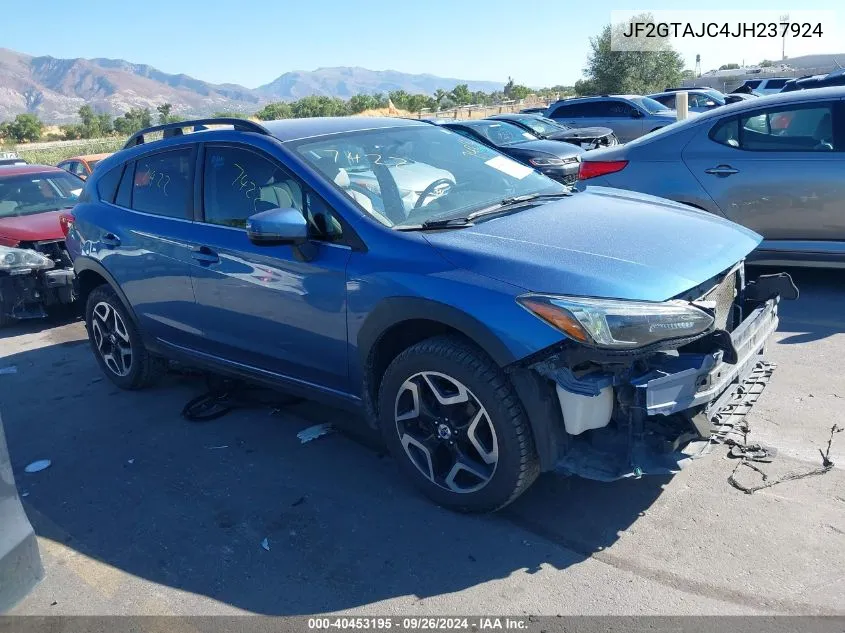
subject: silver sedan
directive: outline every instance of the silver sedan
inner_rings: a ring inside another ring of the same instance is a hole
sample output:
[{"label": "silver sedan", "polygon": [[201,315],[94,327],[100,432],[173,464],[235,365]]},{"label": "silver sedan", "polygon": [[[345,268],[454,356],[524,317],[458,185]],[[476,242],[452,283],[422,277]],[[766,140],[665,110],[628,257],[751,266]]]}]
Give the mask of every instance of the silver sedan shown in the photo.
[{"label": "silver sedan", "polygon": [[678,122],[622,146],[591,151],[583,156],[578,187],[605,186],[627,189],[679,201],[740,223],[764,236],[764,241],[749,259],[762,264],[845,267],[845,86],[771,95],[722,107],[690,120]]}]

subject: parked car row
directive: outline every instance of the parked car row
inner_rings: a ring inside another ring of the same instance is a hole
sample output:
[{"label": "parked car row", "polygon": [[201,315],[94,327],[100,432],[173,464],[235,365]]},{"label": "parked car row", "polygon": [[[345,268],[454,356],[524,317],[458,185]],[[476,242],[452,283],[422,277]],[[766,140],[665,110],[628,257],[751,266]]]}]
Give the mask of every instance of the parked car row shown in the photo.
[{"label": "parked car row", "polygon": [[741,223],[762,235],[764,240],[751,256],[762,263],[825,266],[845,266],[845,112],[845,88],[825,88],[767,96],[720,108],[686,121],[679,122],[623,146],[590,152],[583,156],[579,186],[598,185],[632,190],[674,200]]}]

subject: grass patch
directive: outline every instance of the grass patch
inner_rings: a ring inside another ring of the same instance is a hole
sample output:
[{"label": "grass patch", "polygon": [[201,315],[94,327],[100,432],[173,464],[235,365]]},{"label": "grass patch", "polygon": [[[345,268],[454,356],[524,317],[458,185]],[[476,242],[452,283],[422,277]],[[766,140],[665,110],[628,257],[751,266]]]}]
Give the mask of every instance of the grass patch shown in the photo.
[{"label": "grass patch", "polygon": [[23,159],[33,164],[39,164],[54,165],[63,160],[80,155],[114,152],[122,148],[126,141],[126,138],[106,138],[104,139],[92,139],[84,144],[58,145],[47,148],[27,149],[26,145],[19,145],[14,149]]}]

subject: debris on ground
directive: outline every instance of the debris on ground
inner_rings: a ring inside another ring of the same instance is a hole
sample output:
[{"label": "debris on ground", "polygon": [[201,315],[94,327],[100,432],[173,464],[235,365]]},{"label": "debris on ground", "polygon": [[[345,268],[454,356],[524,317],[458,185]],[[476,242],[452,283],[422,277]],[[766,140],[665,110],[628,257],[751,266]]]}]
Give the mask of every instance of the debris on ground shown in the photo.
[{"label": "debris on ground", "polygon": [[32,462],[25,467],[25,473],[36,473],[44,470],[50,467],[52,462],[48,459],[43,459]]},{"label": "debris on ground", "polygon": [[269,540],[266,536],[261,542],[261,546],[264,550],[269,551],[270,551],[270,547]]},{"label": "debris on ground", "polygon": [[297,434],[297,436],[303,444],[311,441],[320,437],[334,432],[334,426],[330,423],[321,423],[304,429]]},{"label": "debris on ground", "polygon": [[206,447],[206,449],[211,450],[217,450],[226,449],[230,447],[227,445],[221,445],[219,446],[210,446]]},{"label": "debris on ground", "polygon": [[305,502],[306,498],[304,495],[297,500],[291,504],[291,507],[295,507],[300,505]]},{"label": "debris on ground", "polygon": [[[834,463],[829,457],[834,434],[842,432],[844,429],[834,424],[831,429],[826,451],[819,450],[822,460],[821,466],[810,470],[788,473],[776,479],[770,480],[767,474],[760,468],[754,465],[751,457],[743,456],[729,477],[728,482],[734,487],[747,494],[751,494],[760,490],[772,487],[781,483],[827,473],[834,467]],[[742,465],[760,474],[762,483],[755,486],[747,486],[739,482],[736,478],[737,471]]]},{"label": "debris on ground", "polygon": [[6,367],[0,368],[0,375],[9,374],[17,374],[17,367],[15,366],[8,366]]},{"label": "debris on ground", "polygon": [[132,464],[134,464],[135,460],[134,458],[132,459],[127,460],[127,463],[131,465]]}]

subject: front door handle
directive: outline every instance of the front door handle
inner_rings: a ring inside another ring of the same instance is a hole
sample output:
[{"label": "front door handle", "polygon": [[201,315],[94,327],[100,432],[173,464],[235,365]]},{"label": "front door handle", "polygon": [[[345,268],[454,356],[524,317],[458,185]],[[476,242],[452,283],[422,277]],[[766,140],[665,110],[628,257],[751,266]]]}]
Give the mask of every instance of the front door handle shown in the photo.
[{"label": "front door handle", "polygon": [[120,246],[121,241],[117,236],[112,233],[105,233],[101,239],[101,243],[108,248],[115,248]]},{"label": "front door handle", "polygon": [[713,168],[705,169],[705,173],[713,175],[722,176],[727,176],[738,173],[740,171],[734,168],[729,165],[720,165]]},{"label": "front door handle", "polygon": [[191,248],[191,257],[200,263],[207,264],[219,263],[219,257],[217,253],[207,246],[199,246]]}]

